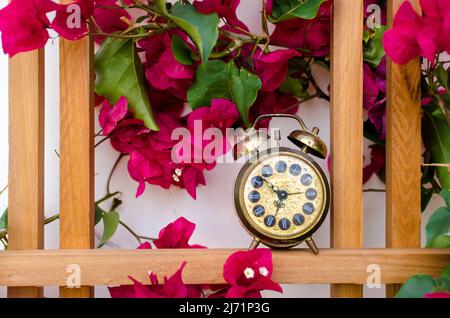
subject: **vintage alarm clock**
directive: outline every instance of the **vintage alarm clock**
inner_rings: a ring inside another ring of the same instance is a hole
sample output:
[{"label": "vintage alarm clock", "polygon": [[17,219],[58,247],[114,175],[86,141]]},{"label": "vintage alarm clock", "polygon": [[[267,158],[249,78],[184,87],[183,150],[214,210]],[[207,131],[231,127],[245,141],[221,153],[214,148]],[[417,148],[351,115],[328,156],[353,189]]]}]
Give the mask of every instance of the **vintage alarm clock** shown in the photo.
[{"label": "vintage alarm clock", "polygon": [[[236,160],[244,156],[250,157],[241,170],[235,183],[234,195],[237,214],[243,226],[254,239],[250,248],[255,248],[261,243],[274,248],[289,248],[305,242],[316,255],[319,251],[312,237],[326,217],[330,203],[330,190],[328,181],[322,169],[310,156],[315,156],[325,160],[327,153],[326,144],[318,137],[319,128],[315,128],[309,131],[301,118],[294,115],[270,114],[261,116],[257,119],[242,141],[235,145],[234,156]],[[295,149],[279,147],[280,131],[276,130],[274,138],[278,143],[276,147],[260,151],[261,146],[270,136],[260,134],[255,128],[261,120],[276,117],[296,119],[301,129],[292,132],[287,138],[300,149]]]}]

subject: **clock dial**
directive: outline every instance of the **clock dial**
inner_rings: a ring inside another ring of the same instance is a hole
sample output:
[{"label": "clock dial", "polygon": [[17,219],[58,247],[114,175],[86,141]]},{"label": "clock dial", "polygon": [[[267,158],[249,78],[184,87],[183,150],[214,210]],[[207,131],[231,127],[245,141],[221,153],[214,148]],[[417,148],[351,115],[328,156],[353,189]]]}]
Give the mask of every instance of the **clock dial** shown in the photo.
[{"label": "clock dial", "polygon": [[321,221],[327,207],[327,185],[323,175],[319,168],[305,157],[294,152],[282,151],[278,153],[265,155],[259,161],[250,165],[239,184],[239,204],[246,221],[253,229],[267,237],[282,240],[294,239],[300,237],[309,231]]}]

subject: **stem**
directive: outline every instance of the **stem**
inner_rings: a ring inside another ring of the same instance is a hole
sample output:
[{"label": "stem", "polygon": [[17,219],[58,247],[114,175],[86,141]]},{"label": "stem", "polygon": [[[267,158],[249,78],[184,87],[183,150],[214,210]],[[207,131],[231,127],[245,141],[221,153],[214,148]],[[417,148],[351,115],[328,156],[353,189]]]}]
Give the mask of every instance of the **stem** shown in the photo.
[{"label": "stem", "polygon": [[8,184],[1,190],[0,191],[0,196],[6,191],[9,185]]},{"label": "stem", "polygon": [[330,101],[330,96],[323,92],[313,76],[310,68],[308,68],[305,72],[308,78],[315,89],[318,95],[318,97],[325,99],[325,100]]},{"label": "stem", "polygon": [[99,146],[111,137],[108,136],[102,139],[94,145],[95,148]]},{"label": "stem", "polygon": [[364,189],[363,192],[370,192],[385,193],[386,191],[386,189]]},{"label": "stem", "polygon": [[113,175],[122,158],[125,157],[125,154],[120,154],[115,163],[108,177],[106,190],[109,195],[111,193],[110,189],[110,185],[112,178]]},{"label": "stem", "polygon": [[447,108],[444,101],[439,94],[438,92],[437,94],[435,94],[437,101],[438,105],[446,119],[448,125],[450,128],[450,112]]},{"label": "stem", "polygon": [[142,242],[140,236],[133,231],[130,227],[123,222],[121,221],[119,221],[120,226],[121,225],[133,235],[131,236],[134,236],[140,245]]},{"label": "stem", "polygon": [[119,192],[121,191],[116,191],[116,192],[105,195],[105,196],[94,203],[97,205],[98,205],[116,196],[123,193]]},{"label": "stem", "polygon": [[262,30],[265,35],[268,35],[269,33],[267,19],[268,21],[267,17],[266,4],[266,0],[262,0],[262,22],[261,20],[262,26]]}]

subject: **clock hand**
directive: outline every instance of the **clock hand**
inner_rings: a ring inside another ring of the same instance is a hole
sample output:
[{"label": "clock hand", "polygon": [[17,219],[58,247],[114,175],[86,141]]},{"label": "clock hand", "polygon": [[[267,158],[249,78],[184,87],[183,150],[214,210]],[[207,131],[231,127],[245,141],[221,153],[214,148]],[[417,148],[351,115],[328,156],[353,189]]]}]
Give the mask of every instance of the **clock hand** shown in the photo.
[{"label": "clock hand", "polygon": [[292,193],[288,193],[288,195],[296,195],[303,194],[306,192],[296,192]]},{"label": "clock hand", "polygon": [[274,186],[272,183],[267,180],[268,179],[263,178],[263,181],[266,182],[269,187],[273,192],[278,193],[278,189],[279,191],[278,187]]},{"label": "clock hand", "polygon": [[275,202],[275,203],[277,207],[274,217],[275,217],[275,219],[278,214],[281,208],[284,207],[283,200],[279,200]]}]

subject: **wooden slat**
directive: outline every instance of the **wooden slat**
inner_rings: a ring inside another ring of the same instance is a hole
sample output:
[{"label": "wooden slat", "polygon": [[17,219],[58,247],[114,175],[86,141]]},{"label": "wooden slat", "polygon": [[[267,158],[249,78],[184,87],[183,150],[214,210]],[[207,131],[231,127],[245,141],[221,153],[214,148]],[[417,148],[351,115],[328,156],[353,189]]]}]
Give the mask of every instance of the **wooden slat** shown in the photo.
[{"label": "wooden slat", "polygon": [[[386,246],[394,248],[411,248],[420,247],[421,205],[420,171],[421,155],[421,99],[420,84],[421,76],[419,58],[404,66],[399,66],[388,60],[387,83],[387,169]],[[388,9],[389,24],[392,25],[393,17],[403,0],[389,0]],[[398,291],[399,285],[389,285],[387,289],[387,296],[391,297]],[[420,11],[419,0],[409,1]]]},{"label": "wooden slat", "polygon": [[[42,249],[44,245],[43,236],[44,201],[44,115],[45,104],[44,97],[44,49],[17,55],[9,61],[9,184],[8,237],[10,250],[29,249]],[[42,297],[42,288],[29,287],[27,288],[8,288],[8,297]]]},{"label": "wooden slat", "polygon": [[[60,93],[61,103],[60,152],[61,156],[60,173],[60,249],[88,249],[93,247],[94,239],[94,165],[93,144],[94,140],[93,125],[93,44],[91,39],[86,38],[76,42],[68,41],[61,39],[60,48]],[[60,297],[93,297],[93,289],[89,287],[74,289],[62,287],[60,291]]]},{"label": "wooden slat", "polygon": [[[331,172],[332,194],[331,225],[331,246],[337,248],[361,248],[363,243],[363,213],[362,190],[363,150],[363,66],[362,48],[363,38],[363,0],[334,0],[331,68]],[[331,287],[332,297],[362,297],[362,286],[352,285],[335,285]]]},{"label": "wooden slat", "polygon": [[[0,252],[0,285],[13,285],[27,286],[39,283],[45,285],[64,285],[66,281],[66,269],[69,264],[78,264],[81,269],[81,281],[83,285],[106,285],[129,284],[128,274],[142,282],[148,282],[148,272],[152,271],[160,276],[172,275],[185,260],[187,265],[183,273],[183,281],[188,284],[197,284],[201,283],[214,284],[224,283],[223,274],[223,263],[236,250],[222,249],[203,250],[199,249],[163,250],[83,250],[39,251],[16,251]],[[342,283],[365,284],[368,276],[367,265],[378,264],[381,269],[381,283],[400,283],[405,281],[412,275],[418,273],[438,275],[450,261],[450,249],[322,249],[317,256],[306,250],[273,251],[274,271],[273,279],[279,283],[294,284],[313,284]]]}]

